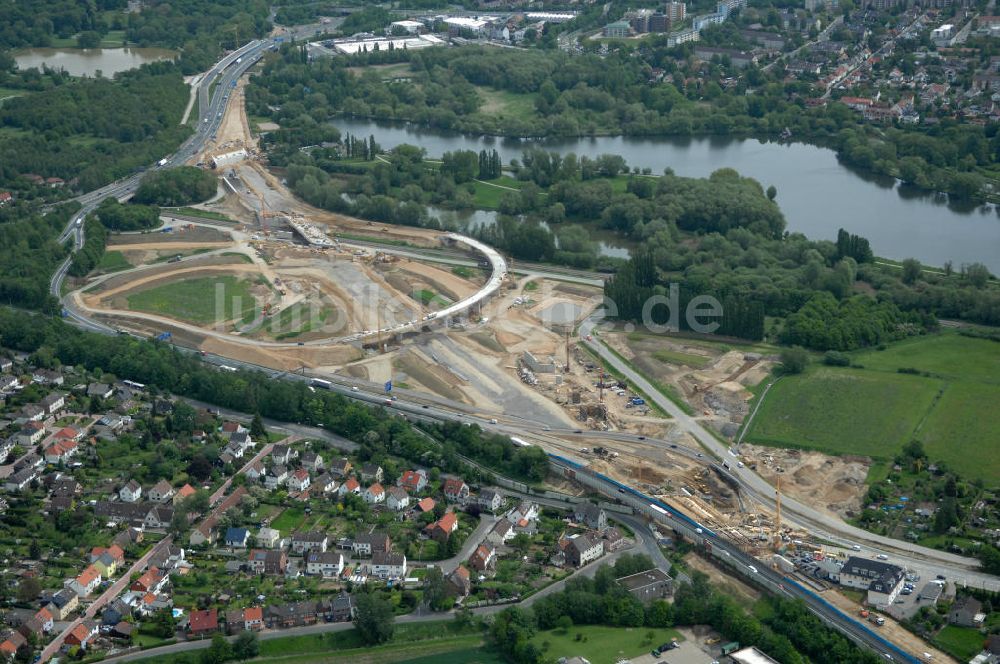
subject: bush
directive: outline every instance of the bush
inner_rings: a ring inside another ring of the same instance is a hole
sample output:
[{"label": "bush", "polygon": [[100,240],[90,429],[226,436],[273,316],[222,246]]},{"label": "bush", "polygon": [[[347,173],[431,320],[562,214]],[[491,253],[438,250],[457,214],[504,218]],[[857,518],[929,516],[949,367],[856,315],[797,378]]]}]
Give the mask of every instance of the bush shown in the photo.
[{"label": "bush", "polygon": [[809,356],[807,351],[800,347],[797,346],[783,349],[780,354],[781,368],[782,373],[791,375],[802,373],[808,365],[809,361]]},{"label": "bush", "polygon": [[168,206],[179,206],[202,202],[213,196],[217,188],[216,177],[211,173],[195,167],[182,167],[150,172],[143,179],[133,198],[135,203]]},{"label": "bush", "polygon": [[835,366],[845,367],[851,365],[850,357],[844,353],[832,350],[825,353],[823,360],[824,365]]}]

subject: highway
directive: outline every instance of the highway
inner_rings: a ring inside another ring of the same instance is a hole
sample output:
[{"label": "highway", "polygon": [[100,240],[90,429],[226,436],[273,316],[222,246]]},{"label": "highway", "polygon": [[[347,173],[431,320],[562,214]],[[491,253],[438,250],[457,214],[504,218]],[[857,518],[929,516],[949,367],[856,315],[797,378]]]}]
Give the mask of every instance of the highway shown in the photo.
[{"label": "highway", "polygon": [[[976,560],[871,533],[848,524],[837,518],[820,512],[787,496],[782,496],[782,512],[786,520],[796,524],[818,537],[848,548],[856,544],[864,547],[864,555],[888,554],[905,565],[927,569],[929,565],[937,565],[938,571],[949,570],[949,580],[975,587],[1000,591],[1000,579],[977,571],[980,563]],[[688,433],[708,451],[724,461],[729,459],[729,472],[739,480],[741,487],[760,503],[774,508],[774,488],[749,468],[737,466],[734,452],[713,433],[663,394],[644,377],[609,349],[595,333],[601,316],[595,315],[585,320],[580,327],[581,342],[597,354],[608,364],[623,375],[673,418],[674,423]]]},{"label": "highway", "polygon": [[[203,76],[199,84],[199,124],[195,131],[173,155],[165,157],[166,162],[157,168],[168,168],[182,165],[202,150],[218,129],[227,103],[230,91],[237,80],[260,56],[272,43],[266,40],[254,40],[223,58],[208,72]],[[138,187],[144,174],[140,172],[75,198],[83,207],[69,222],[58,240],[63,244],[72,237],[75,250],[82,248],[85,241],[83,219],[105,199],[112,196],[122,201],[132,195]],[[95,332],[114,333],[112,328],[89,319],[68,303],[64,303],[64,315],[82,328]],[[50,281],[50,294],[61,299],[62,286],[72,260],[70,255],[57,270]],[[209,99],[212,85],[217,79],[219,84]]]},{"label": "highway", "polygon": [[[949,579],[981,587],[1000,588],[998,579],[977,572],[978,561],[882,537],[856,528],[784,496],[782,504],[786,518],[820,537],[845,546],[866,544],[865,556],[884,551],[904,564],[935,565],[949,572]],[[513,434],[544,445],[555,440],[554,436],[567,431],[553,431],[513,415],[487,419],[470,407],[457,405],[436,397],[399,391],[397,399],[386,404],[386,395],[359,381],[339,376],[325,376],[330,390],[351,398],[377,405],[388,405],[408,418],[439,421],[458,420],[479,424],[485,428],[509,435]],[[171,166],[183,164],[202,149],[218,128],[232,85],[271,43],[267,41],[254,41],[220,61],[201,81],[199,92],[200,123],[197,130],[164,165]],[[599,318],[591,317],[580,326],[580,334],[584,344],[631,381],[711,454],[726,460],[731,453],[727,446],[697,420],[686,413],[608,349],[594,334]],[[859,642],[881,653],[889,654],[885,644],[862,625],[825,604],[788,588],[784,577],[742,553],[735,545],[720,538],[715,538],[709,543],[724,556],[735,560],[734,567],[756,566],[762,585],[805,599],[812,610]],[[82,247],[84,239],[82,219],[106,197],[128,198],[138,186],[142,174],[136,174],[79,197],[83,209],[68,224],[61,237],[65,241],[72,237],[77,248]],[[773,488],[749,469],[737,468],[734,462],[732,471],[745,491],[765,505],[773,504]],[[470,247],[491,259],[494,270],[489,283],[495,289],[507,268],[503,258],[492,248],[467,238],[462,238]],[[90,319],[67,302],[64,315],[71,321],[88,330],[108,334],[118,332],[108,326]],[[68,259],[54,275],[50,284],[51,293],[58,298],[70,263]],[[257,370],[261,367],[217,356],[206,356],[205,361]],[[273,378],[312,381],[310,376],[264,369]],[[700,533],[672,521],[664,523],[698,541]],[[581,433],[588,437],[613,436],[628,439],[622,434]],[[612,486],[600,489],[612,498],[621,499]],[[216,78],[218,84],[212,97],[203,102]],[[697,456],[697,452],[678,447],[676,453]],[[483,299],[490,294],[480,290]]]}]

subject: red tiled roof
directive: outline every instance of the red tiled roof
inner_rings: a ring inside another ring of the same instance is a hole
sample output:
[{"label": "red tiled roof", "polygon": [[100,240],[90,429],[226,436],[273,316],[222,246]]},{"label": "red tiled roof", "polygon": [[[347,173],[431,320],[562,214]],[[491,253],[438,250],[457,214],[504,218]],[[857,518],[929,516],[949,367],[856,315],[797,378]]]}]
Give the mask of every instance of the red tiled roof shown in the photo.
[{"label": "red tiled roof", "polygon": [[263,620],[263,611],[262,607],[249,607],[244,609],[243,614],[244,621],[250,622],[261,621]]},{"label": "red tiled roof", "polygon": [[218,628],[218,621],[217,610],[213,608],[208,610],[195,610],[191,611],[189,619],[189,624],[191,632],[197,632],[214,630]]}]

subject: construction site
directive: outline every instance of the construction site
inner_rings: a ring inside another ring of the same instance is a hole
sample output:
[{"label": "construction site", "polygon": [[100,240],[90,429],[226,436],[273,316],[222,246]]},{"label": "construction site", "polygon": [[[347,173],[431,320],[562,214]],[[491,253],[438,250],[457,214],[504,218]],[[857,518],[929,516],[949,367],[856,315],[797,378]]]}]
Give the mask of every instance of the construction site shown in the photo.
[{"label": "construction site", "polygon": [[[215,142],[196,161],[216,169],[220,184],[217,196],[191,213],[165,213],[162,227],[151,233],[111,235],[107,251],[119,252],[130,267],[93,276],[71,294],[78,306],[119,327],[153,336],[169,332],[177,343],[265,367],[384,383],[470,407],[482,416],[522,420],[544,428],[537,438],[543,446],[677,506],[764,560],[775,553],[820,550],[804,533],[782,528],[780,514],[755,503],[724,468],[710,463],[690,435],[648,404],[645,396],[611,374],[578,340],[574,330],[602,302],[601,286],[563,279],[557,274],[496,272],[482,255],[439,231],[374,223],[317,209],[298,200],[263,162],[241,104],[231,104]],[[754,350],[609,330],[603,338],[625,358],[682,396],[699,418],[729,436],[747,415],[751,388],[768,375],[774,359]],[[435,317],[481,292],[493,280],[498,288],[460,313]],[[748,447],[736,463],[763,464],[761,452]],[[797,496],[796,468],[781,481]],[[608,432],[597,447],[588,441],[587,432]],[[192,302],[180,301],[187,287],[196,287]],[[781,463],[767,462],[778,476]],[[242,96],[242,84],[232,94]]]}]

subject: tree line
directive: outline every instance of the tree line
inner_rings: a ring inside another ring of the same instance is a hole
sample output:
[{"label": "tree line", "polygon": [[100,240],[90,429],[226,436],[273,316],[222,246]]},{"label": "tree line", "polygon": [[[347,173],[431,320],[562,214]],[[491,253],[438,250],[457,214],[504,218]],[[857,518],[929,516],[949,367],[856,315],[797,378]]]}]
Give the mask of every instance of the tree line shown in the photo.
[{"label": "tree line", "polygon": [[283,421],[317,425],[352,440],[365,441],[374,454],[392,454],[425,466],[436,466],[447,472],[459,473],[469,481],[476,481],[483,474],[461,459],[467,457],[502,474],[530,483],[538,482],[548,471],[548,457],[538,448],[516,446],[506,437],[456,423],[422,425],[424,432],[419,432],[407,420],[393,416],[383,408],[365,405],[324,390],[310,390],[304,382],[274,380],[259,371],[243,370],[236,373],[223,372],[194,355],[183,353],[165,343],[132,338],[126,335],[107,336],[78,330],[57,319],[1,308],[0,313],[0,336],[5,346],[26,352],[43,353],[66,365],[79,365],[91,370],[101,370],[183,396]]},{"label": "tree line", "polygon": [[691,582],[676,585],[673,605],[659,599],[644,605],[619,585],[615,579],[650,568],[652,564],[647,556],[625,554],[613,566],[601,565],[593,579],[576,576],[567,581],[565,590],[550,595],[538,601],[529,609],[512,607],[498,613],[490,629],[491,639],[498,649],[514,664],[536,664],[551,660],[546,655],[544,643],[540,646],[535,638],[539,630],[554,630],[569,634],[576,625],[606,625],[633,629],[701,625],[709,625],[730,641],[737,641],[743,646],[753,645],[783,664],[807,664],[812,661],[837,662],[843,664],[874,664],[880,660],[877,654],[859,648],[843,635],[824,624],[800,601],[771,597],[761,600],[766,606],[763,619],[747,612],[733,599],[710,585],[707,576],[700,572],[691,572]]},{"label": "tree line", "polygon": [[68,253],[67,248],[59,244],[58,237],[80,207],[76,201],[59,205],[46,214],[16,206],[0,208],[0,303],[27,309],[34,309],[54,313],[58,311],[58,302],[49,292],[49,279]]}]

